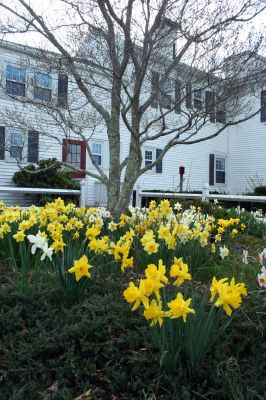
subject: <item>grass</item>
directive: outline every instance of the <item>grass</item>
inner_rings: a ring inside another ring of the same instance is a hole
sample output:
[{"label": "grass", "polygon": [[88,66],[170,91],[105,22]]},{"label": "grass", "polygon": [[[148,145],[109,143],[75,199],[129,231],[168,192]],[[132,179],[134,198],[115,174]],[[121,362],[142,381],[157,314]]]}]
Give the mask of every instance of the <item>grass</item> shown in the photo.
[{"label": "grass", "polygon": [[[231,243],[229,257],[222,261],[217,258],[217,262],[208,269],[198,271],[195,285],[206,291],[206,284],[214,274],[217,278],[233,275],[247,283],[248,289],[253,293],[244,302],[243,306],[235,315],[229,327],[199,365],[189,375],[184,368],[179,368],[174,375],[167,373],[159,362],[162,354],[152,345],[150,328],[139,312],[131,312],[130,307],[122,298],[122,293],[129,280],[128,274],[108,276],[104,273],[98,274],[96,279],[90,281],[89,289],[81,299],[67,300],[62,299],[60,292],[55,290],[51,279],[42,280],[36,292],[23,295],[18,292],[14,284],[14,274],[8,261],[1,261],[0,288],[0,400],[72,400],[86,392],[90,393],[84,400],[126,399],[133,400],[195,400],[199,399],[232,400],[258,400],[266,398],[266,347],[264,337],[266,333],[266,310],[265,292],[259,291],[256,282],[256,278],[258,265],[255,261],[255,257],[265,246],[265,241],[243,234],[236,241]],[[252,262],[248,265],[242,265],[241,260],[243,248],[249,248]]]}]

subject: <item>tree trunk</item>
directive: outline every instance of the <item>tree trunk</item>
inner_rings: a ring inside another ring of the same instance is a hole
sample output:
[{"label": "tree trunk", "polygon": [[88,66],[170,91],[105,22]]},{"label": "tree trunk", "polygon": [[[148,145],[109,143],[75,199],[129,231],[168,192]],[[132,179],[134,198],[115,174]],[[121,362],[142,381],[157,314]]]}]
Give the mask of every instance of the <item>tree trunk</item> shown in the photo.
[{"label": "tree trunk", "polygon": [[140,146],[138,141],[131,136],[131,141],[128,159],[124,178],[120,193],[118,197],[114,197],[112,194],[112,199],[110,198],[109,204],[109,208],[114,217],[118,218],[121,214],[126,212],[128,208],[135,183],[139,176],[139,173],[141,166],[142,159]]}]

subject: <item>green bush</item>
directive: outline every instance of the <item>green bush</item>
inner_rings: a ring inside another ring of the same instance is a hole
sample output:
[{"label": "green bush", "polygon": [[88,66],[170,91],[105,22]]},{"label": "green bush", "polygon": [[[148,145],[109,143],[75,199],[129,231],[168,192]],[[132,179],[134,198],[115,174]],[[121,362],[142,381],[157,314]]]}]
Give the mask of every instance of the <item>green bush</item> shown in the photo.
[{"label": "green bush", "polygon": [[[72,180],[72,172],[70,171],[63,170],[59,162],[54,158],[50,159],[40,160],[36,166],[32,164],[29,165],[14,174],[12,179],[15,184],[20,187],[39,188],[49,188],[72,189],[79,189],[79,183]],[[43,205],[47,200],[52,201],[59,195],[40,195],[38,201],[39,205]],[[60,196],[66,201],[77,202],[77,196]]]},{"label": "green bush", "polygon": [[257,186],[259,187],[255,187],[254,191],[254,195],[261,196],[266,196],[266,186]]}]

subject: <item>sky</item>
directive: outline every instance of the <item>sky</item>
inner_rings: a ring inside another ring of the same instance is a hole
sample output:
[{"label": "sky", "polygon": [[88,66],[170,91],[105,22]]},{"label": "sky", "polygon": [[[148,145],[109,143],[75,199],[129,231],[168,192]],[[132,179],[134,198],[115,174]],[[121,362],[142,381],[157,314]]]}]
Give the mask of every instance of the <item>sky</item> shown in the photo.
[{"label": "sky", "polygon": [[[69,22],[74,23],[73,17],[64,15],[62,8],[62,2],[59,0],[28,0],[28,3],[41,15],[51,22],[51,25],[62,23],[67,25]],[[3,34],[0,38],[14,42],[27,45],[50,49],[51,50],[55,50],[48,44],[44,45],[44,39],[34,32],[29,33],[17,34],[8,34],[3,37]],[[266,10],[261,15],[257,16],[251,23],[247,31],[251,30],[256,34],[260,33],[263,37],[264,42],[266,45]],[[68,33],[69,29],[63,27],[60,32],[60,39],[66,43],[68,42]],[[16,6],[19,2],[16,0],[4,0],[0,2],[12,7],[12,5]],[[0,25],[5,20],[5,16],[1,10],[0,17]],[[238,0],[231,0],[232,3],[238,3]],[[262,55],[266,56],[266,51],[265,49]],[[75,0],[72,2],[75,3]]]}]

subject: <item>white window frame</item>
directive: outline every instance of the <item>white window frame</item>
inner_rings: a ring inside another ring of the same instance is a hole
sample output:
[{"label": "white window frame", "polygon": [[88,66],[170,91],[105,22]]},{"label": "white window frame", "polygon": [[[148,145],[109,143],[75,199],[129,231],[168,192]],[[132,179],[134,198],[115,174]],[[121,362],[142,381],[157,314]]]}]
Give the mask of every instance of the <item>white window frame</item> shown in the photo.
[{"label": "white window frame", "polygon": [[[214,154],[214,181],[216,186],[224,187],[227,183],[227,159],[226,155],[217,153],[218,154]],[[220,171],[225,173],[225,181],[226,182],[222,183],[217,182],[216,175],[217,171],[218,173]],[[216,163],[217,159],[223,159],[224,161],[224,170],[220,170],[216,168]]]},{"label": "white window frame", "polygon": [[[29,161],[27,160],[28,142],[28,135],[26,130],[20,128],[10,127],[6,129],[6,144],[5,157],[5,161],[12,163],[16,163],[25,164]],[[21,159],[22,160],[18,160],[18,159],[11,156],[11,150],[10,152],[11,142],[11,136],[12,132],[18,133],[22,133],[23,139],[22,146]]]}]

